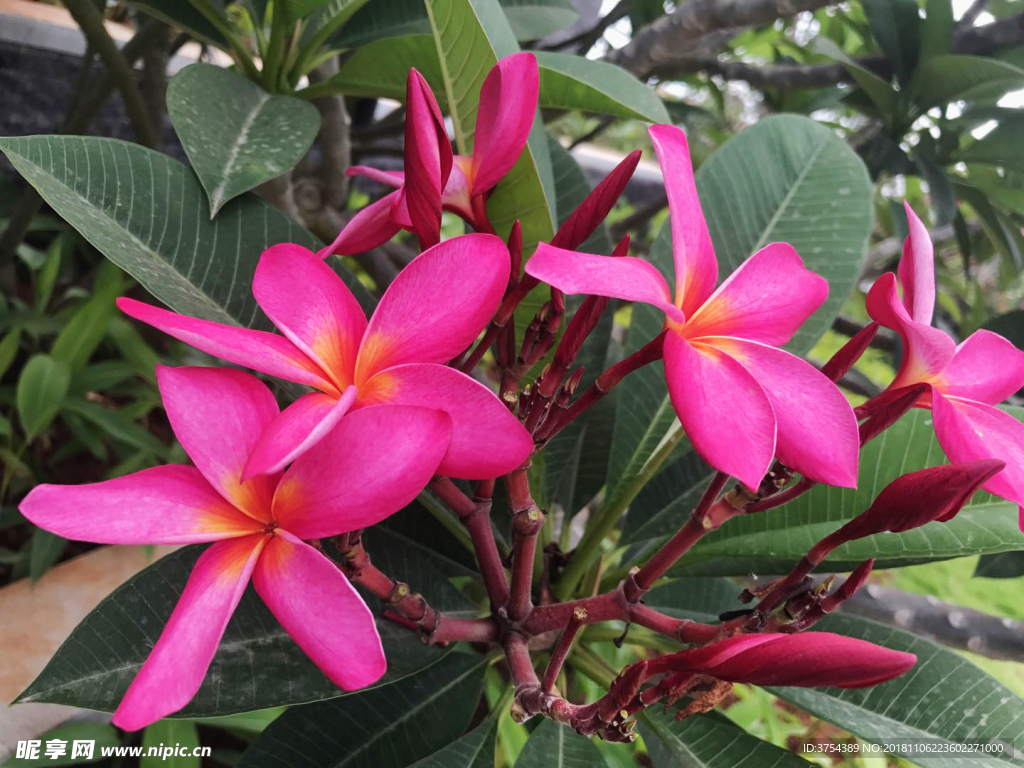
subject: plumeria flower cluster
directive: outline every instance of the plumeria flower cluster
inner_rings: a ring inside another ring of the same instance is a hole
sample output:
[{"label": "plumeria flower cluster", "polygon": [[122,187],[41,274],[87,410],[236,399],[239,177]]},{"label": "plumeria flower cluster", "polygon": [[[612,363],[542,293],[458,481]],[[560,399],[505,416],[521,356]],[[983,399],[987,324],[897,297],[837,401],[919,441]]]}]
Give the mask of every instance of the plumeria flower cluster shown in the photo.
[{"label": "plumeria flower cluster", "polygon": [[[159,467],[89,486],[38,486],[21,505],[26,518],[65,537],[104,543],[208,543],[166,627],[113,718],[120,727],[138,729],[183,707],[199,689],[229,619],[249,581],[295,642],[342,690],[358,689],[378,681],[387,667],[373,616],[351,584],[358,583],[389,604],[385,615],[434,644],[465,641],[500,645],[516,692],[513,713],[520,720],[540,714],[611,740],[631,740],[631,716],[656,702],[691,697],[679,717],[712,708],[734,684],[873,686],[908,671],[915,656],[829,633],[804,632],[858,590],[875,564],[865,560],[838,589],[813,584],[810,574],[839,545],[868,536],[952,519],[979,487],[1024,504],[1024,427],[994,405],[1024,385],[1024,353],[994,334],[980,331],[959,345],[930,324],[935,298],[932,249],[923,226],[908,206],[910,232],[897,276],[880,277],[867,298],[872,318],[900,334],[906,354],[893,383],[855,412],[835,383],[864,352],[878,324],[855,336],[821,371],[781,348],[827,299],[828,286],[788,243],[768,243],[723,280],[696,190],[686,135],[673,125],[649,129],[668,193],[674,262],[674,286],[649,262],[628,255],[628,239],[607,256],[576,252],[618,200],[640,157],[630,154],[577,208],[549,242],[524,255],[518,225],[502,241],[487,217],[487,204],[526,146],[537,109],[538,69],[531,53],[500,60],[483,82],[472,156],[453,155],[439,105],[422,75],[409,72],[404,170],[349,169],[396,189],[354,215],[333,243],[318,253],[287,243],[263,252],[252,283],[256,300],[279,334],[217,324],[123,298],[123,312],[218,358],[309,389],[282,410],[266,385],[247,372],[212,368],[159,368],[158,382],[171,425],[194,465]],[[718,472],[677,534],[609,591],[576,599],[570,574],[590,567],[584,542],[568,556],[566,601],[533,586],[536,543],[545,516],[529,492],[530,459],[631,372],[660,360],[675,413],[697,452]],[[753,606],[711,625],[676,619],[644,605],[642,597],[701,537],[739,515],[767,513],[819,484],[855,488],[860,448],[914,407],[932,408],[939,440],[952,463],[901,476],[858,516],[815,544],[787,576],[740,596]],[[467,619],[440,613],[373,566],[360,532],[409,504],[425,487],[466,525],[490,604],[487,616]],[[595,703],[571,704],[553,686],[582,626],[611,619],[634,623],[691,646],[628,666]],[[607,369],[582,393],[576,356],[612,299],[650,304],[665,314],[663,330],[639,351]],[[369,319],[326,258],[370,250],[404,229],[418,238],[423,251],[393,280]],[[503,479],[512,521],[512,551],[508,563],[499,554],[489,516],[497,479]],[[550,298],[516,341],[515,310],[533,290],[550,290]],[[493,344],[498,394],[469,375]],[[456,212],[474,232],[441,242],[441,212]],[[566,293],[586,296],[563,330]],[[335,536],[342,562],[330,560],[315,543]],[[530,651],[543,645],[551,654],[540,678]],[[471,496],[449,478],[478,481]],[[523,380],[546,360],[536,381]]]}]

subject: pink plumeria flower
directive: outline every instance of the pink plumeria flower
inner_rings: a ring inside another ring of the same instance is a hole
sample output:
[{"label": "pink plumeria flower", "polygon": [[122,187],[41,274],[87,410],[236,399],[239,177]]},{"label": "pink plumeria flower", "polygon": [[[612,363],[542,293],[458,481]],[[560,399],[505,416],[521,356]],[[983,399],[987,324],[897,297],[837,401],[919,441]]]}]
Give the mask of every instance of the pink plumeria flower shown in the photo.
[{"label": "pink plumeria flower", "polygon": [[[170,424],[195,466],[165,465],[104,482],[77,486],[39,485],[25,498],[20,508],[25,517],[41,527],[68,538],[107,544],[184,544],[214,542],[199,558],[175,609],[154,648],[114,714],[114,724],[127,730],[137,730],[184,707],[198,691],[230,618],[251,578],[259,595],[302,650],[340,688],[351,691],[372,684],[385,672],[386,663],[372,614],[338,567],[301,539],[317,539],[372,525],[410,502],[429,480],[451,436],[451,421],[443,411],[409,405],[366,408],[350,415],[324,442],[329,451],[304,456],[285,472],[242,480],[243,466],[263,433],[278,417],[278,404],[269,389],[255,377],[240,371],[211,368],[160,368],[156,372]],[[396,419],[404,426],[400,441],[392,437]]]},{"label": "pink plumeria flower", "polygon": [[713,466],[756,490],[775,457],[807,477],[836,486],[856,486],[859,443],[856,419],[849,404],[833,383],[808,363],[776,347],[787,343],[801,324],[826,300],[828,282],[805,268],[801,259],[788,243],[772,243],[757,251],[715,290],[718,272],[716,256],[696,192],[685,133],[673,126],[661,125],[648,129],[663,170],[670,210],[676,280],[675,298],[657,267],[636,257],[615,258],[576,253],[542,243],[525,267],[528,273],[567,293],[585,293],[648,303],[665,312],[667,331],[664,341],[664,364],[669,393],[677,415],[699,454]]},{"label": "pink plumeria flower", "polygon": [[1024,424],[995,406],[1024,386],[1024,353],[1000,335],[980,329],[958,345],[944,332],[931,326],[935,300],[934,253],[926,228],[908,204],[904,204],[910,229],[896,275],[888,273],[878,278],[868,293],[867,306],[870,317],[899,334],[903,342],[903,357],[897,374],[886,393],[923,382],[930,386],[917,405],[932,408],[935,433],[946,456],[956,464],[982,459],[1002,459],[1007,466],[983,484],[982,489],[1020,505],[1020,525],[1024,531]]},{"label": "pink plumeria flower", "polygon": [[[533,448],[528,432],[490,390],[467,375],[443,365],[466,348],[486,325],[501,301],[510,273],[509,255],[500,238],[477,233],[446,241],[424,252],[403,269],[381,298],[370,322],[341,278],[311,251],[294,244],[275,245],[261,255],[252,287],[258,304],[284,335],[199,320],[122,297],[117,304],[124,312],[216,357],[319,390],[300,397],[269,424],[245,464],[243,479],[279,471],[323,440],[330,432],[368,406],[394,406],[415,405],[443,410],[452,421],[452,437],[436,468],[437,473],[469,479],[493,478],[519,467]],[[399,447],[411,428],[396,409],[391,418],[381,417],[381,427]]]},{"label": "pink plumeria flower", "polygon": [[426,231],[428,246],[435,229],[439,234],[441,209],[456,213],[478,230],[486,228],[474,208],[484,203],[486,196],[515,164],[526,144],[536,113],[539,90],[539,72],[535,56],[531,53],[519,53],[502,59],[489,72],[481,88],[472,156],[452,155],[438,105],[425,80],[414,69],[410,73],[407,94],[405,172],[387,172],[365,166],[353,166],[346,172],[351,176],[364,176],[398,189],[359,211],[320,255],[361,253],[388,241],[403,228],[419,234],[422,242]]}]

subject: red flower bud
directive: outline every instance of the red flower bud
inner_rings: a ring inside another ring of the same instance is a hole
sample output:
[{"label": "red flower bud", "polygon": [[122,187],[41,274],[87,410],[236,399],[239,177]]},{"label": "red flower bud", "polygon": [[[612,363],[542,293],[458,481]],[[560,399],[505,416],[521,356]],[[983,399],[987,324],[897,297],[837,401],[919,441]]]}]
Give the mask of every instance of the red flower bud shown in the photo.
[{"label": "red flower bud", "polygon": [[615,205],[632,176],[641,156],[641,150],[635,150],[620,162],[591,192],[576,208],[570,216],[561,226],[551,241],[551,245],[572,250],[578,247],[593,233]]},{"label": "red flower bud", "polygon": [[733,636],[700,648],[683,651],[647,662],[648,675],[669,671],[708,675],[725,681],[761,685],[863,687],[885,682],[909,670],[917,660],[915,655],[889,649],[861,640],[831,633],[808,632],[797,634],[753,634]]},{"label": "red flower bud", "polygon": [[954,517],[982,484],[1005,467],[1005,461],[986,459],[971,462],[938,466],[916,471],[899,477],[886,486],[866,511],[846,524],[817,545],[815,549],[828,542],[828,551],[842,543],[881,532],[900,532],[919,527],[933,521],[945,522]]},{"label": "red flower bud", "polygon": [[405,137],[404,186],[403,191],[404,203],[409,221],[400,223],[411,226],[419,237],[422,250],[439,243],[442,202],[442,194],[451,172],[453,156],[442,115],[428,83],[416,69],[411,69],[407,80]]},{"label": "red flower bud", "polygon": [[878,322],[873,322],[861,330],[854,336],[834,355],[829,359],[821,369],[822,374],[834,382],[838,382],[848,372],[864,353],[877,333],[879,326]]}]

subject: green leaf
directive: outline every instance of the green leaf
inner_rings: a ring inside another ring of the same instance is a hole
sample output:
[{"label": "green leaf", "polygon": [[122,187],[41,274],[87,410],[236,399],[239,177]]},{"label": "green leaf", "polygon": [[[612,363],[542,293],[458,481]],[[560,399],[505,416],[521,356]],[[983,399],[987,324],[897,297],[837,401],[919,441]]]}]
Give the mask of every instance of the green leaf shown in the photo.
[{"label": "green leaf", "polygon": [[921,26],[920,52],[917,64],[918,68],[934,57],[947,54],[950,48],[952,31],[955,25],[951,0],[925,0],[925,18]]},{"label": "green leaf", "polygon": [[313,143],[320,126],[319,112],[312,104],[293,97],[268,94],[241,74],[218,66],[198,63],[184,68],[170,82],[167,92],[167,107],[170,118],[195,171],[208,195],[211,218],[231,199],[285,173],[299,161]]},{"label": "green leaf", "polygon": [[[113,712],[154,645],[183,590],[190,571],[205,547],[197,545],[180,549],[144,569],[112,593],[78,625],[33,683],[20,696],[18,701],[40,701]],[[349,695],[335,687],[299,649],[250,587],[230,620],[210,670],[195,697],[176,717],[214,717]],[[440,610],[464,610],[468,604],[440,572],[417,551],[406,549],[384,529],[376,528],[366,534],[367,548],[374,560],[386,573],[411,585]],[[447,650],[423,645],[414,633],[387,620],[377,619],[389,669],[378,685],[384,686],[414,673],[444,656]],[[378,600],[363,595],[378,618],[383,610]]]},{"label": "green leaf", "polygon": [[751,735],[724,717],[713,714],[696,715],[677,722],[673,720],[674,712],[664,713],[657,706],[642,713],[639,718],[639,730],[650,753],[652,763],[660,768],[735,768],[741,765],[755,766],[759,768],[809,768],[810,764],[798,756]]},{"label": "green leaf", "polygon": [[1024,551],[1014,551],[982,556],[979,560],[973,575],[979,578],[1016,578],[1024,576]]},{"label": "green leaf", "polygon": [[[764,119],[728,141],[701,166],[696,175],[697,187],[719,262],[719,279],[723,279],[758,249],[773,241],[791,242],[809,268],[829,280],[829,300],[803,325],[787,348],[797,354],[805,354],[828,328],[859,277],[867,249],[872,213],[872,187],[862,162],[843,140],[817,122],[793,114]],[[679,424],[667,394],[662,367],[654,364],[631,374],[618,390],[629,406],[618,408],[608,476],[609,495],[619,493],[667,439],[678,438]],[[644,305],[634,305],[625,353],[636,351],[661,331],[664,321],[662,313]],[[667,221],[652,248],[650,258],[674,284],[670,227]]]},{"label": "green leaf", "polygon": [[[376,0],[361,8],[331,40],[332,45],[343,48],[358,48],[378,40],[398,36],[431,33],[429,18],[422,0]],[[571,0],[502,0],[501,4],[510,26],[517,40],[526,41],[535,40],[570,26],[579,15]]]},{"label": "green leaf", "polygon": [[919,6],[917,0],[862,0],[862,5],[873,36],[901,80],[905,80],[912,71],[918,59],[922,24],[919,15]]},{"label": "green leaf", "polygon": [[896,90],[887,82],[870,70],[866,69],[851,58],[829,39],[820,37],[815,40],[813,47],[816,51],[843,64],[857,83],[878,109],[881,116],[888,119],[894,116],[897,111],[899,96]]},{"label": "green leaf", "polygon": [[[816,625],[815,630],[835,632],[865,640],[896,650],[914,653],[919,658],[914,667],[904,675],[881,685],[859,689],[817,688],[768,688],[777,696],[868,741],[881,744],[904,740],[951,744],[979,742],[1005,745],[1002,753],[971,752],[968,761],[972,768],[993,768],[1022,765],[1014,748],[1024,737],[1024,700],[959,654],[912,633],[857,617],[845,615],[832,615]],[[906,755],[906,759],[923,768],[949,766],[950,756],[941,754],[915,753]]]},{"label": "green leaf", "polygon": [[406,95],[406,81],[410,68],[416,68],[428,82],[443,108],[446,104],[441,68],[433,38],[428,34],[412,34],[385,38],[370,42],[357,50],[344,60],[338,72],[317,89],[348,95],[378,98],[392,98],[404,102]]},{"label": "green leaf", "polygon": [[68,391],[71,373],[68,365],[47,355],[39,354],[31,358],[26,364],[19,377],[16,392],[16,406],[27,440],[31,441],[49,426],[56,414],[61,403]]},{"label": "green leaf", "polygon": [[522,41],[536,40],[570,27],[580,15],[572,0],[502,0],[501,4],[510,25],[517,40]]},{"label": "green leaf", "polygon": [[[481,87],[486,76],[498,60],[520,51],[498,0],[427,0],[427,8],[440,62],[448,109],[452,119],[456,143],[461,154],[471,154]],[[527,145],[517,163],[495,189],[488,201],[488,215],[498,234],[505,238],[517,219],[521,221],[525,254],[530,254],[538,242],[550,239],[554,234],[555,198],[553,176],[546,134],[538,111]]]},{"label": "green leaf", "polygon": [[19,350],[22,330],[20,326],[14,326],[9,332],[5,334],[0,342],[0,379],[7,372],[16,357]]},{"label": "green leaf", "polygon": [[109,437],[120,441],[143,452],[148,452],[167,460],[170,453],[170,449],[150,432],[137,424],[118,410],[110,410],[96,403],[84,400],[68,399],[61,406],[62,410],[75,414],[97,426]]},{"label": "green leaf", "polygon": [[334,768],[404,768],[415,761],[433,754],[459,737],[477,706],[486,667],[486,656],[453,653],[418,674],[386,687],[363,691],[330,701],[291,709],[272,723],[244,753],[237,768],[293,768],[298,765]]},{"label": "green leaf", "polygon": [[1024,129],[1024,116],[1019,115],[1001,120],[997,127],[980,139],[973,142],[955,154],[954,159],[966,163],[978,163],[1010,167],[1024,171],[1024,141],[1022,137]]},{"label": "green leaf", "polygon": [[951,181],[943,168],[937,161],[934,155],[934,143],[929,135],[927,140],[923,138],[915,149],[914,160],[919,175],[928,185],[930,201],[934,216],[936,226],[951,224],[957,213],[956,197]]},{"label": "green leaf", "polygon": [[[194,174],[187,167],[165,155],[126,142],[90,137],[41,136],[0,139],[0,149],[50,206],[108,258],[138,280],[151,294],[178,312],[217,322],[267,329],[272,327],[257,305],[250,290],[258,256],[270,245],[289,241],[314,250],[321,246],[316,239],[284,214],[251,194],[229,202],[213,222],[209,218],[205,193]],[[339,266],[334,266],[366,311],[372,309],[373,299],[355,277]]]},{"label": "green leaf", "polygon": [[578,734],[566,725],[545,718],[530,735],[515,764],[515,768],[591,768],[606,764],[601,753],[590,739]]},{"label": "green leaf", "polygon": [[1024,70],[992,58],[961,55],[945,55],[935,57],[926,62],[918,70],[913,91],[913,100],[922,110],[960,100],[995,99],[1012,90],[1024,87]]},{"label": "green leaf", "polygon": [[[193,751],[200,743],[195,723],[163,719],[144,729],[142,740],[143,756],[139,763],[140,768],[157,768],[162,765],[168,768],[199,768],[202,762],[198,755],[193,756]],[[158,749],[167,747],[187,750],[187,755],[176,754],[165,757],[158,752],[151,756],[147,754],[152,747]]]},{"label": "green leaf", "polygon": [[124,283],[120,270],[110,262],[104,262],[101,266],[94,293],[71,317],[55,340],[50,353],[53,358],[67,364],[73,371],[84,368],[105,336],[110,322],[116,311],[115,300],[124,291]]},{"label": "green leaf", "polygon": [[39,580],[60,558],[68,544],[68,540],[42,529],[38,528],[33,532],[30,548],[29,559],[29,578],[34,582]]},{"label": "green leaf", "polygon": [[496,716],[490,716],[473,730],[434,753],[411,764],[408,768],[451,768],[456,765],[460,768],[493,768],[495,761],[495,755],[498,720]]},{"label": "green leaf", "polygon": [[536,56],[540,69],[540,102],[544,107],[580,110],[659,123],[672,122],[665,107],[655,92],[624,69],[608,63],[573,55],[550,52],[536,52]]},{"label": "green leaf", "polygon": [[[782,508],[734,519],[696,545],[680,562],[681,571],[712,575],[740,575],[755,572],[781,573],[787,571],[817,541],[866,509],[881,490],[898,476],[925,467],[943,464],[946,460],[934,434],[930,411],[914,410],[861,450],[858,489],[846,489],[818,486]],[[876,569],[969,555],[1024,549],[1024,535],[1018,527],[1016,504],[979,491],[952,521],[936,522],[902,533],[883,533],[844,544],[831,554],[819,570],[849,570],[867,558],[876,557]],[[1014,417],[1024,420],[1024,408],[1006,408]]]},{"label": "green leaf", "polygon": [[[201,39],[211,43],[223,49],[227,49],[228,45],[222,34],[187,0],[130,0],[129,4],[142,10],[146,13],[171,25],[182,29]],[[213,4],[223,7],[223,2],[214,0]]]}]

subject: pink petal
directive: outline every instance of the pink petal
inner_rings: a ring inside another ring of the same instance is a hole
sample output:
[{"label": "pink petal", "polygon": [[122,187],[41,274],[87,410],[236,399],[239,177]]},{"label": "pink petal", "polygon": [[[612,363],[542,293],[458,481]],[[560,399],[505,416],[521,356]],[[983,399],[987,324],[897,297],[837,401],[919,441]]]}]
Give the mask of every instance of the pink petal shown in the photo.
[{"label": "pink petal", "polygon": [[351,385],[340,398],[320,393],[311,393],[304,395],[290,405],[268,424],[252,451],[245,466],[242,476],[244,480],[260,475],[277,473],[322,439],[329,431],[335,427],[356,400],[358,390]]},{"label": "pink petal", "polygon": [[568,294],[587,294],[647,303],[660,309],[676,322],[681,323],[686,319],[671,302],[668,285],[658,269],[648,262],[636,257],[612,257],[580,253],[540,243],[525,267],[526,273]]},{"label": "pink petal", "polygon": [[671,331],[665,335],[664,350],[665,374],[672,403],[685,431],[699,454],[713,467],[736,478],[755,491],[770,467],[775,452],[776,434],[775,416],[768,396],[751,374],[730,356],[708,345],[688,342],[677,333]]},{"label": "pink petal", "polygon": [[481,89],[477,116],[473,155],[475,170],[472,187],[472,195],[483,194],[495,186],[515,164],[527,142],[536,115],[539,89],[539,72],[535,56],[531,53],[523,52],[502,58],[488,74]]},{"label": "pink petal", "polygon": [[685,328],[687,338],[694,339],[703,336],[729,336],[754,340],[777,346],[787,343],[798,329],[825,301],[829,290],[827,281],[804,267],[802,259],[788,243],[772,243],[759,250],[726,279],[701,307],[689,318]]},{"label": "pink petal", "polygon": [[998,459],[1006,462],[1006,468],[981,485],[983,489],[995,495],[1017,504],[1021,509],[1021,526],[1024,531],[1024,424],[1006,412],[989,405],[952,397],[946,397],[933,389],[932,404],[935,430],[940,444],[950,461],[959,463],[985,459]]},{"label": "pink petal", "polygon": [[1001,402],[1024,386],[1024,353],[1002,336],[986,330],[978,330],[958,346],[952,359],[935,383],[944,394],[994,405]]},{"label": "pink petal", "polygon": [[306,248],[292,244],[279,244],[262,253],[253,282],[253,293],[259,305],[286,337],[328,374],[339,391],[343,391],[352,381],[358,347],[367,324],[365,315],[352,293],[333,269]]},{"label": "pink petal", "polygon": [[777,424],[777,440],[775,452],[780,461],[811,479],[840,487],[856,487],[860,443],[857,420],[849,403],[832,381],[807,362],[785,351],[753,341],[721,337],[706,337],[700,341],[714,346],[741,364],[759,382],[771,403]]},{"label": "pink petal", "polygon": [[279,410],[276,400],[266,385],[251,375],[231,369],[157,366],[157,380],[169,421],[182,446],[202,474],[219,493],[241,511],[256,519],[267,521],[277,477],[258,477],[242,482],[243,468],[266,427],[278,416]]},{"label": "pink petal", "polygon": [[25,517],[42,528],[70,539],[111,544],[177,544],[200,543],[244,535],[261,530],[262,525],[237,510],[222,498],[194,466],[171,465],[152,468],[108,481],[82,485],[37,485],[21,503],[20,510]]},{"label": "pink petal", "polygon": [[385,673],[387,664],[372,613],[346,578],[330,560],[286,531],[280,529],[266,546],[253,572],[253,582],[257,592],[290,636],[332,682],[344,690],[351,691],[373,684]]},{"label": "pink petal", "polygon": [[452,152],[438,104],[425,79],[417,70],[411,68],[407,77],[404,168],[404,201],[414,228],[420,238],[421,248],[429,248],[439,242],[441,217],[441,195],[451,170]]},{"label": "pink petal", "polygon": [[669,204],[676,277],[675,303],[688,316],[692,315],[714,290],[718,275],[718,267],[713,245],[696,191],[691,160],[685,133],[680,129],[670,125],[653,125],[648,131],[661,166]]},{"label": "pink petal", "polygon": [[346,171],[346,176],[353,177],[361,176],[372,180],[384,185],[399,188],[404,185],[404,172],[396,171],[387,171],[374,168],[367,166],[358,165],[349,167]]},{"label": "pink petal", "polygon": [[349,220],[330,245],[317,253],[322,259],[331,254],[352,255],[367,252],[387,242],[402,229],[393,217],[392,210],[399,198],[401,190],[388,194],[376,201],[362,208]]},{"label": "pink petal", "polygon": [[866,304],[870,316],[883,325],[896,331],[901,336],[904,346],[900,368],[889,389],[897,388],[920,382],[933,382],[949,364],[955,353],[955,344],[949,336],[940,330],[912,320],[899,298],[895,276],[891,273],[886,273],[876,280],[869,291]]},{"label": "pink petal", "polygon": [[472,174],[474,169],[472,158],[456,154],[453,158],[453,166],[442,196],[443,209],[455,213],[467,221],[472,222],[474,217],[472,206],[470,182],[468,174]]},{"label": "pink petal", "polygon": [[424,252],[401,271],[382,297],[370,321],[360,348],[355,382],[359,387],[380,370],[404,363],[423,362],[444,363],[461,353],[482,331],[501,303],[510,272],[510,258],[505,244],[493,235],[471,234],[445,241]]},{"label": "pink petal", "polygon": [[934,311],[935,293],[934,261],[933,246],[926,228],[906,200],[904,204],[909,231],[908,237],[904,241],[903,253],[897,272],[900,285],[903,290],[903,303],[908,310],[911,318],[916,322],[930,325]]},{"label": "pink petal", "polygon": [[287,339],[276,334],[201,320],[165,310],[127,298],[118,298],[117,305],[125,314],[150,325],[173,337],[207,353],[232,363],[252,368],[267,374],[320,389],[334,388],[326,374]]},{"label": "pink petal", "polygon": [[274,516],[281,526],[302,539],[322,538],[369,526],[394,513],[412,501],[431,479],[447,450],[451,432],[451,419],[442,411],[406,405],[379,405],[350,412],[320,443],[300,457],[285,474],[278,487],[273,506]]},{"label": "pink petal", "polygon": [[452,421],[451,440],[437,473],[467,479],[491,478],[506,474],[517,468],[526,460],[533,448],[532,438],[520,422],[496,396],[493,392],[469,376],[448,367],[435,364],[408,364],[387,369],[373,377],[367,384],[360,402],[423,406],[447,412]]},{"label": "pink petal", "polygon": [[265,534],[216,543],[207,549],[198,560],[179,600],[153,650],[132,683],[112,718],[113,725],[128,731],[138,730],[184,707],[198,691],[231,616],[241,598],[266,539]]}]

